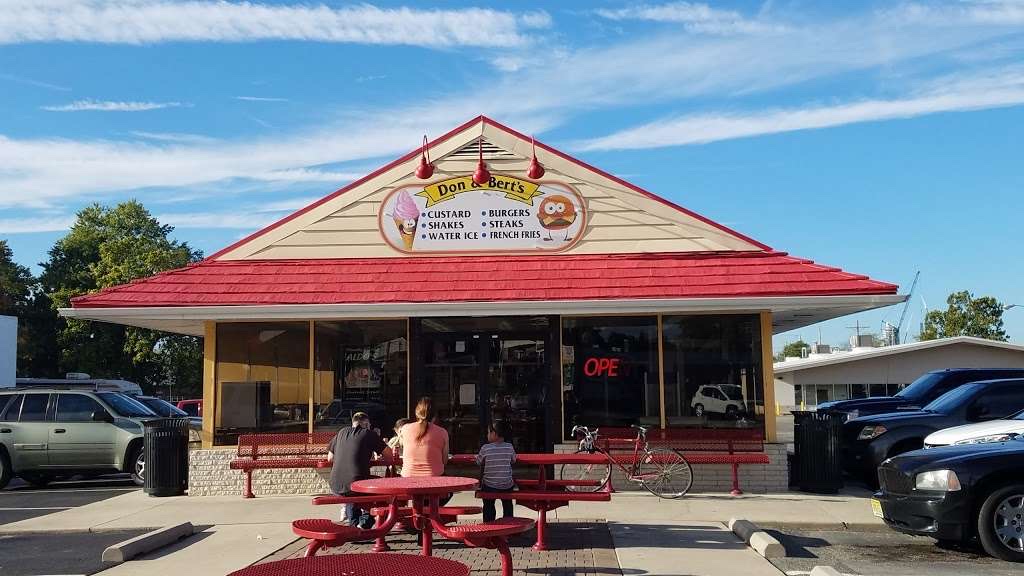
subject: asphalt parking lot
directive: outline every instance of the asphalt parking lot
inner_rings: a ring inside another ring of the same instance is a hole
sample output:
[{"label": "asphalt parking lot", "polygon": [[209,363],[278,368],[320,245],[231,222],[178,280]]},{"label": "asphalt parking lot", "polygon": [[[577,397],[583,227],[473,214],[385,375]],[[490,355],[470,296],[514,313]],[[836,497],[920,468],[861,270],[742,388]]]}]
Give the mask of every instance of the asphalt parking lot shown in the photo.
[{"label": "asphalt parking lot", "polygon": [[905,535],[885,529],[865,531],[853,530],[837,531],[784,527],[764,528],[785,546],[789,557],[773,559],[772,563],[781,571],[789,576],[807,576],[815,565],[830,565],[843,574],[853,576],[1020,576],[1024,571],[1024,566],[1001,561],[987,556],[979,547],[945,548],[937,546],[932,539]]},{"label": "asphalt parking lot", "polygon": [[107,546],[140,535],[138,530],[64,533],[22,533],[4,532],[5,525],[27,519],[54,513],[114,497],[138,489],[126,475],[119,475],[87,480],[76,480],[55,482],[44,488],[36,488],[16,479],[0,492],[0,576],[85,575],[96,573],[105,567],[100,560],[102,552]]}]

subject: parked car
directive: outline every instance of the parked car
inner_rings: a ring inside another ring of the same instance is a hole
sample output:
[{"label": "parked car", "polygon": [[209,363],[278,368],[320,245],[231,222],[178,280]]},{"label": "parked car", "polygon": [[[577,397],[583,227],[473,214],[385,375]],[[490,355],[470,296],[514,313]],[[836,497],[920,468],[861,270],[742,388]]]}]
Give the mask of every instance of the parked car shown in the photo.
[{"label": "parked car", "polygon": [[1005,418],[1001,419],[958,426],[941,430],[926,437],[924,443],[924,448],[932,448],[949,445],[977,444],[995,442],[1004,442],[1024,433],[1024,409]]},{"label": "parked car", "polygon": [[954,368],[928,372],[916,379],[892,397],[873,397],[823,402],[817,406],[817,411],[822,412],[843,414],[847,420],[863,416],[891,412],[906,408],[912,409],[921,408],[945,393],[957,387],[970,382],[984,380],[1014,378],[1024,378],[1024,369],[1002,368],[983,369],[971,368]]},{"label": "parked car", "polygon": [[743,412],[745,407],[742,389],[739,385],[722,384],[704,385],[700,386],[691,401],[691,407],[695,416],[702,417],[707,413],[722,414],[733,417]]},{"label": "parked car", "polygon": [[202,417],[203,399],[188,399],[186,400],[182,400],[177,403],[177,407],[187,413],[191,417]]},{"label": "parked car", "polygon": [[171,418],[189,418],[189,442],[198,442],[201,440],[202,418],[189,416],[187,413],[168,401],[152,396],[134,396],[133,398],[142,403],[160,417]]},{"label": "parked car", "polygon": [[1007,561],[1024,562],[1024,534],[1021,523],[1024,512],[1024,437],[1005,442],[944,447],[910,452],[887,460],[879,467],[880,490],[872,504],[875,514],[882,517],[888,526],[903,533],[926,536],[952,543],[962,543],[976,536],[988,554]]},{"label": "parked car", "polygon": [[1000,419],[1024,409],[1024,378],[973,382],[959,387],[941,396],[920,410],[909,410],[856,418],[843,424],[843,465],[847,472],[861,477],[871,485],[877,482],[876,469],[886,459],[902,453],[922,448],[928,435],[939,430],[965,424]]},{"label": "parked car", "polygon": [[9,390],[0,392],[0,487],[5,486],[15,475],[36,486],[45,485],[56,477],[80,474],[90,475],[117,472],[129,473],[137,485],[143,485],[145,469],[143,450],[143,421],[158,417],[149,408],[127,395],[116,392],[69,389],[53,389],[33,388],[29,390]]}]

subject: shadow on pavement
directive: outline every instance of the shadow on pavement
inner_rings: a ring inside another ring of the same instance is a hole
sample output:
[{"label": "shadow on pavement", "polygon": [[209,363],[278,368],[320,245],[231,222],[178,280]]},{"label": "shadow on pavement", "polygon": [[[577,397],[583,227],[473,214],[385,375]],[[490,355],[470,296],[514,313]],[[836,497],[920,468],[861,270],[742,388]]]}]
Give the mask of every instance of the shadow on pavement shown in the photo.
[{"label": "shadow on pavement", "polygon": [[623,524],[609,522],[610,526],[614,525],[613,534],[615,548],[627,548],[631,547],[648,548],[689,549],[734,550],[747,549],[746,544],[742,542],[729,530],[724,527],[656,524]]}]

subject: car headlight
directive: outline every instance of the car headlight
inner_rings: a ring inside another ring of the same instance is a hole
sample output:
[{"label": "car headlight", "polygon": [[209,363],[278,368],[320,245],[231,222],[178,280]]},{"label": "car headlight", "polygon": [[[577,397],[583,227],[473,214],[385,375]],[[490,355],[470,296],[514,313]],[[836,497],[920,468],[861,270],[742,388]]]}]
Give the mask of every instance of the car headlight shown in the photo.
[{"label": "car headlight", "polygon": [[873,426],[866,426],[862,428],[857,438],[859,440],[871,440],[878,437],[887,431],[886,427],[881,425],[877,425]]},{"label": "car headlight", "polygon": [[961,490],[961,484],[955,472],[951,470],[936,470],[917,474],[915,478],[915,488],[919,490],[924,490],[943,491],[948,492]]},{"label": "car headlight", "polygon": [[845,415],[845,421],[847,422],[858,417],[859,417],[859,410],[851,410],[853,411],[846,412]]},{"label": "car headlight", "polygon": [[1010,441],[1019,435],[1016,433],[1003,433],[1001,434],[997,434],[961,440],[954,442],[954,445],[966,445],[973,444],[994,443]]}]

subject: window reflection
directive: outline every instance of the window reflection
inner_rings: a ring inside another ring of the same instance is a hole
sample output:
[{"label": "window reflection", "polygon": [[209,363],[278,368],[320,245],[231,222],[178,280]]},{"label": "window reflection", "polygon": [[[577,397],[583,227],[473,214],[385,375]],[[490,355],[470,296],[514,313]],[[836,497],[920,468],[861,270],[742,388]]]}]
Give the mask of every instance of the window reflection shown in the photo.
[{"label": "window reflection", "polygon": [[314,430],[335,430],[351,425],[351,415],[362,410],[370,416],[372,426],[380,429],[385,437],[390,436],[396,419],[407,416],[407,325],[405,320],[383,320],[379,321],[340,321],[315,323]]},{"label": "window reflection", "polygon": [[663,316],[666,412],[668,427],[758,427],[763,425],[764,409],[759,315],[692,315],[692,316]]}]

